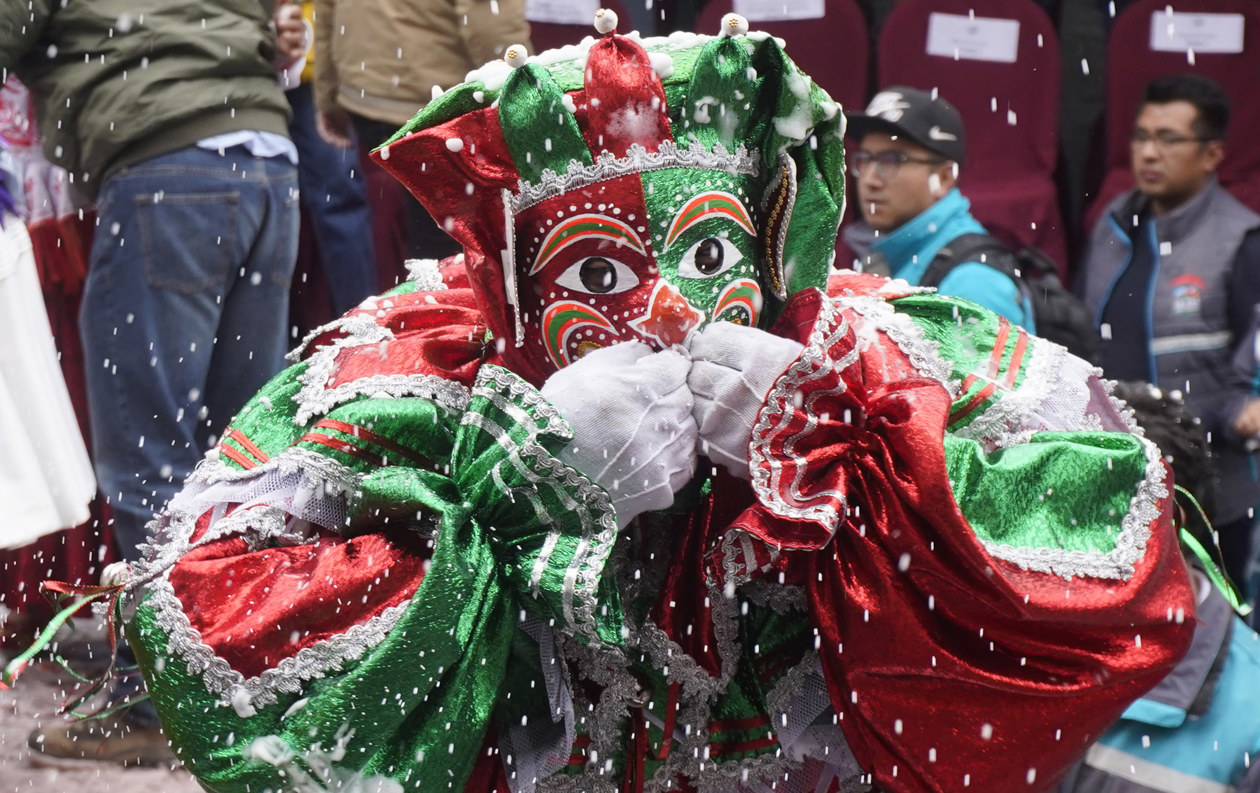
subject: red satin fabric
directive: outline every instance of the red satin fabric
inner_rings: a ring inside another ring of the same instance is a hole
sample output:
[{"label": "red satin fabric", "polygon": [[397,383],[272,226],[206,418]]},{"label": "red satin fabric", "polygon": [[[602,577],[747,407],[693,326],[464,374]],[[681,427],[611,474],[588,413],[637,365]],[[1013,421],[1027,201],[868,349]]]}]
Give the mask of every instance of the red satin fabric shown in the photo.
[{"label": "red satin fabric", "polygon": [[[987,555],[952,498],[941,443],[951,400],[937,383],[914,375],[908,359],[884,336],[850,367],[801,387],[807,400],[843,380],[846,391],[817,397],[814,414],[829,414],[794,451],[806,457],[799,491],[808,498],[833,489],[847,494],[850,511],[833,536],[824,524],[780,518],[758,504],[744,513],[737,524],[771,545],[811,551],[785,554],[789,580],[806,585],[830,696],[854,754],[887,793],[1046,790],[1131,701],[1155,684],[1185,652],[1193,630],[1192,620],[1178,624],[1167,615],[1194,608],[1166,502],[1132,580],[1072,579],[1027,571]],[[793,299],[780,326],[804,343],[823,296],[813,291]],[[830,352],[837,361],[857,342],[852,328]],[[779,445],[771,456],[791,470],[790,455]],[[870,323],[850,310],[845,315],[855,328]]]},{"label": "red satin fabric", "polygon": [[[497,108],[488,108],[466,113],[446,123],[421,130],[371,153],[372,160],[402,182],[465,250],[469,280],[487,308],[485,319],[496,338],[513,339],[513,324],[503,276],[501,259],[506,241],[505,216],[501,190],[518,188],[519,176],[500,127]],[[446,143],[450,140],[462,141],[455,152]]]},{"label": "red satin fabric", "polygon": [[[302,545],[265,548],[251,552],[245,540],[237,536],[216,540],[185,555],[172,568],[169,580],[191,624],[206,645],[246,678],[258,675],[305,648],[334,637],[411,598],[422,581],[429,554],[422,537],[412,532],[400,530],[386,534],[369,534],[347,539],[330,535]],[[199,522],[195,537],[200,535],[208,524],[209,512]]]},{"label": "red satin fabric", "polygon": [[[393,339],[374,344],[344,347],[337,354],[334,370],[323,386],[329,389],[364,378],[382,375],[433,375],[471,387],[485,352],[486,326],[471,289],[460,287],[453,270],[454,262],[448,259],[442,273],[456,283],[440,293],[421,292],[381,297],[373,308],[357,308],[347,313],[347,317],[365,316],[393,332]],[[321,334],[308,347],[308,354],[344,335],[340,329]]]},{"label": "red satin fabric", "polygon": [[646,53],[638,43],[609,34],[592,44],[588,58],[584,91],[578,92],[579,124],[591,152],[597,155],[604,150],[617,157],[624,157],[635,143],[650,152],[655,152],[662,141],[672,140],[663,85],[651,66]]}]

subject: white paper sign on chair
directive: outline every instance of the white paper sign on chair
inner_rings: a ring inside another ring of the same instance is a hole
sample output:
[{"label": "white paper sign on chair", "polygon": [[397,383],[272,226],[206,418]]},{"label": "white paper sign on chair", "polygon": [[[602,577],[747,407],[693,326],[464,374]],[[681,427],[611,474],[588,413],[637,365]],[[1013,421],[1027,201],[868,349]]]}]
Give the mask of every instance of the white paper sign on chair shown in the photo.
[{"label": "white paper sign on chair", "polygon": [[532,22],[589,26],[600,6],[599,0],[526,0],[525,9],[525,18]]},{"label": "white paper sign on chair", "polygon": [[973,60],[1012,63],[1018,59],[1019,21],[1010,19],[981,17],[933,12],[929,18],[926,50],[928,54],[958,60]]},{"label": "white paper sign on chair", "polygon": [[825,0],[734,0],[733,11],[743,16],[751,22],[762,22],[824,18],[825,14]]},{"label": "white paper sign on chair", "polygon": [[1160,10],[1152,13],[1150,46],[1153,51],[1235,54],[1243,52],[1244,44],[1244,18],[1243,14],[1219,13],[1184,13],[1166,10]]}]

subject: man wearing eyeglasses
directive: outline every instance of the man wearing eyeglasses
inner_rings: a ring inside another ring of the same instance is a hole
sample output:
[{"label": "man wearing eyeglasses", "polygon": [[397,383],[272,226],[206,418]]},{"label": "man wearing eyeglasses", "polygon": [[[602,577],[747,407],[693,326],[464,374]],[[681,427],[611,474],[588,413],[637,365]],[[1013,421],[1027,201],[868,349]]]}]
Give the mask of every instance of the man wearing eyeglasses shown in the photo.
[{"label": "man wearing eyeglasses", "polygon": [[[844,228],[844,240],[857,255],[862,270],[881,272],[918,286],[937,254],[962,235],[987,233],[970,213],[970,204],[956,186],[965,151],[964,126],[959,112],[943,98],[921,90],[896,85],[877,93],[863,113],[847,113],[847,134],[858,142],[848,155],[849,170],[856,184],[862,221]],[[1034,332],[1031,304],[1017,285],[1006,273],[978,261],[965,261],[950,269],[937,286],[940,293],[969,299]]]},{"label": "man wearing eyeglasses", "polygon": [[1214,520],[1229,573],[1239,582],[1247,563],[1252,509],[1260,498],[1260,490],[1237,423],[1251,399],[1249,384],[1232,375],[1231,360],[1249,329],[1254,307],[1260,303],[1260,218],[1221,187],[1215,174],[1225,155],[1225,134],[1230,112],[1229,99],[1217,83],[1201,75],[1183,74],[1158,78],[1145,87],[1131,133],[1131,165],[1136,187],[1112,201],[1094,229],[1079,275],[1078,290],[1094,315],[1102,337],[1103,368],[1108,379],[1145,380],[1184,394],[1186,405],[1204,421],[1216,460],[1219,492]]}]

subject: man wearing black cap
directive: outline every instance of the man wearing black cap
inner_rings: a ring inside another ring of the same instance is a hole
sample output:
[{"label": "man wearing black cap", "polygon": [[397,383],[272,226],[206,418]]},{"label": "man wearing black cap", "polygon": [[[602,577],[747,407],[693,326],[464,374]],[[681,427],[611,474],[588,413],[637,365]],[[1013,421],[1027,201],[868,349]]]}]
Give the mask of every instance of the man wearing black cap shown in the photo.
[{"label": "man wearing black cap", "polygon": [[[955,186],[964,157],[965,139],[961,114],[944,99],[916,89],[898,86],[883,90],[873,98],[864,113],[848,113],[848,135],[859,142],[847,158],[858,189],[858,204],[863,220],[844,229],[844,239],[867,270],[880,271],[918,286],[938,252],[962,235],[987,233],[969,212],[970,203]],[[950,269],[936,286],[941,293],[972,300],[1034,332],[1031,305],[1014,280],[1001,271],[978,261],[965,261]]]}]

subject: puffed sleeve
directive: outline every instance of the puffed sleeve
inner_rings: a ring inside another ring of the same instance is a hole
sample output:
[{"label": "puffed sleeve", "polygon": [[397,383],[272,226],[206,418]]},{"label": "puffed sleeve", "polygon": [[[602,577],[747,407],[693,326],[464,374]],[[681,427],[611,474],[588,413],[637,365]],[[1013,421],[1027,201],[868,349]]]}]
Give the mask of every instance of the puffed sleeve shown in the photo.
[{"label": "puffed sleeve", "polygon": [[571,435],[565,420],[525,380],[483,360],[485,329],[466,290],[419,291],[413,286],[377,299],[314,335],[293,363],[248,404],[158,523],[156,538],[132,579],[144,591],[127,630],[168,738],[208,790],[327,789],[398,789],[410,779],[466,778],[504,692],[545,691],[549,679],[523,626],[547,625],[556,634],[592,647],[621,643],[621,612],[603,573],[617,530],[608,494],[553,456]]},{"label": "puffed sleeve", "polygon": [[855,757],[885,791],[1035,790],[1052,783],[1130,702],[1157,682],[1185,652],[1193,629],[1193,601],[1170,521],[1170,484],[1159,450],[1136,434],[1089,365],[969,301],[924,294],[901,283],[853,277],[834,281],[831,293],[799,294],[788,306],[777,330],[807,346],[772,390],[757,420],[748,452],[757,502],[734,525],[779,558],[771,572],[804,585],[830,699]]}]

